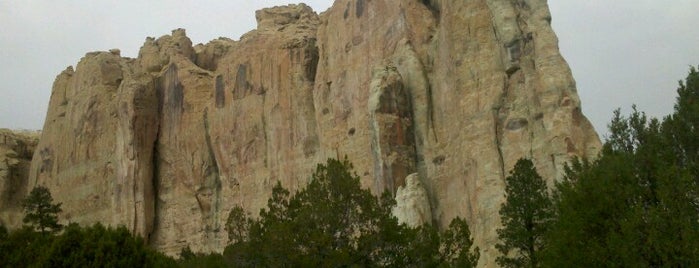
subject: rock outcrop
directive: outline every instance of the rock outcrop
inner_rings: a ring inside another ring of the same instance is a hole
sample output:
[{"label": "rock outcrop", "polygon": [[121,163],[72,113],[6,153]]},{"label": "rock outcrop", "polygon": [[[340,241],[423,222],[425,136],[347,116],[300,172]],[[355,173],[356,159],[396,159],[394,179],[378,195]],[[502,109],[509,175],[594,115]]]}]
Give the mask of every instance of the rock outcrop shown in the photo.
[{"label": "rock outcrop", "polygon": [[23,212],[20,201],[26,197],[29,172],[32,156],[39,140],[40,132],[28,131],[16,131],[5,129],[0,129],[0,224],[8,228],[13,229],[22,226]]},{"label": "rock outcrop", "polygon": [[427,192],[420,181],[417,173],[413,173],[406,178],[404,186],[400,186],[397,191],[395,196],[396,204],[392,211],[392,215],[396,217],[400,223],[404,223],[412,227],[417,227],[426,224],[432,224],[432,217],[431,208]]},{"label": "rock outcrop", "polygon": [[27,186],[47,185],[64,208],[62,219],[82,223],[124,224],[170,255],[188,245],[195,251],[220,251],[227,241],[223,225],[230,208],[239,204],[255,214],[264,205],[276,181],[293,190],[306,185],[315,164],[329,157],[349,157],[364,186],[377,192],[411,189],[419,176],[427,198],[429,219],[422,219],[424,205],[415,205],[420,221],[444,225],[457,215],[466,219],[481,250],[481,265],[494,265],[498,209],[504,198],[504,177],[521,156],[533,159],[540,173],[551,181],[561,176],[563,165],[572,157],[594,157],[600,147],[599,139],[582,112],[570,70],[558,51],[557,40],[550,26],[551,17],[545,0],[475,0],[471,1],[337,0],[330,9],[319,16],[303,3],[257,11],[258,27],[237,41],[223,38],[194,46],[181,28],[157,39],[147,38],[136,59],[122,58],[117,51],[87,53],[74,70],[69,67],[55,81],[43,134],[32,162]]}]

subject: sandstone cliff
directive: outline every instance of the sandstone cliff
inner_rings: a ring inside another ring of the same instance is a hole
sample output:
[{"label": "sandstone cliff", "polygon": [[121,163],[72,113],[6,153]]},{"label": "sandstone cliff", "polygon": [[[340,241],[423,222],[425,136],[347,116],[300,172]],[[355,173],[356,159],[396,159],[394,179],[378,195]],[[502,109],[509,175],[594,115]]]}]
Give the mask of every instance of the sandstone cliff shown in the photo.
[{"label": "sandstone cliff", "polygon": [[551,17],[545,0],[484,0],[462,1],[436,0],[337,0],[330,9],[319,16],[304,4],[258,10],[258,27],[237,41],[222,38],[194,47],[183,29],[157,39],[148,38],[136,59],[120,57],[118,50],[88,53],[75,68],[67,68],[55,81],[43,134],[32,161],[28,185],[46,184],[64,208],[63,220],[84,223],[124,224],[167,253],[174,254],[188,244],[196,251],[220,251],[227,241],[223,224],[230,208],[238,204],[255,213],[264,205],[276,181],[294,190],[306,184],[313,167],[326,158],[348,156],[365,185],[377,193],[386,189],[395,192],[406,184],[406,176],[413,173],[425,189],[432,223],[444,225],[457,215],[466,218],[481,252],[481,265],[494,265],[498,209],[503,200],[504,178],[519,157],[533,158],[541,174],[551,180],[560,177],[564,163],[574,156],[593,157],[601,146],[598,137],[581,111],[572,74],[558,51],[557,40],[550,26]]},{"label": "sandstone cliff", "polygon": [[33,154],[39,140],[40,132],[24,131],[14,131],[6,129],[0,129],[0,224],[8,228],[13,229],[20,227],[22,225],[23,213],[21,206],[21,201],[25,196],[28,191],[27,186],[28,183],[29,169]]}]

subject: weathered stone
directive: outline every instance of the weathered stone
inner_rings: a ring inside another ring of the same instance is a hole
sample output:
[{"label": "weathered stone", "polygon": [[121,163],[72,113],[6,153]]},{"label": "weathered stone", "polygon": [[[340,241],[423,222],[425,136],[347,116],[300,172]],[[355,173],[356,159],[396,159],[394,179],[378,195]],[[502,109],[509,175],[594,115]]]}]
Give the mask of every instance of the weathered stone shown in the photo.
[{"label": "weathered stone", "polygon": [[26,197],[29,172],[29,168],[33,154],[39,139],[40,132],[24,131],[14,131],[6,129],[0,129],[0,224],[10,229],[16,229],[22,225],[23,213],[21,201]]},{"label": "weathered stone", "polygon": [[398,188],[395,199],[396,199],[396,205],[392,210],[392,214],[398,219],[400,223],[404,223],[412,227],[417,227],[426,224],[431,224],[432,219],[431,206],[427,192],[420,181],[417,172],[408,176],[405,180],[405,185]]},{"label": "weathered stone", "polygon": [[93,52],[86,55],[80,62],[75,71],[70,67],[56,78],[42,135],[32,162],[29,179],[29,189],[37,185],[44,185],[49,188],[57,202],[62,202],[64,213],[60,214],[61,219],[73,222],[89,224],[98,221],[111,225],[123,224],[146,239],[152,231],[153,225],[155,193],[153,189],[153,151],[158,125],[157,117],[158,103],[152,77],[142,73],[131,61],[108,52]]},{"label": "weathered stone", "polygon": [[377,195],[386,190],[395,193],[398,188],[404,185],[406,176],[416,171],[416,160],[413,128],[412,109],[409,96],[403,86],[401,77],[394,66],[388,66],[374,71],[370,86],[369,107],[369,120],[372,139],[371,141],[374,166],[375,183],[374,188]]},{"label": "weathered stone", "polygon": [[40,183],[49,187],[58,202],[64,202],[63,220],[85,223],[123,224],[145,237],[154,247],[174,255],[187,245],[196,251],[220,251],[226,243],[224,222],[231,207],[239,204],[254,214],[263,207],[277,180],[293,191],[305,186],[315,165],[329,157],[348,157],[361,177],[361,184],[375,192],[411,188],[405,176],[416,172],[426,192],[431,218],[412,222],[433,222],[443,227],[457,215],[467,220],[481,252],[481,266],[494,266],[496,230],[500,223],[498,210],[504,199],[504,177],[520,157],[532,158],[541,174],[551,182],[561,177],[564,164],[573,157],[594,157],[601,146],[596,133],[582,113],[570,70],[559,53],[545,0],[514,1],[502,0],[448,1],[401,0],[339,0],[320,16],[305,5],[291,5],[257,11],[258,27],[237,41],[219,39],[193,48],[183,29],[168,36],[147,39],[135,60],[120,57],[117,52],[88,53],[75,70],[69,68],[56,77],[42,138],[34,155],[27,188]]}]

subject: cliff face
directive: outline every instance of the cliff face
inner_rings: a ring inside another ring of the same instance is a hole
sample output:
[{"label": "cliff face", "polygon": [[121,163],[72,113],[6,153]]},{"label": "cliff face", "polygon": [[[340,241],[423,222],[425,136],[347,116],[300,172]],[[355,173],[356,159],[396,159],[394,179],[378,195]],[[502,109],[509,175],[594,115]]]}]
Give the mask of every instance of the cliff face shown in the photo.
[{"label": "cliff face", "polygon": [[40,133],[36,132],[20,131],[14,131],[6,129],[0,129],[0,224],[8,228],[14,229],[22,226],[23,213],[21,202],[27,191],[29,168],[33,154],[38,142]]},{"label": "cliff face", "polygon": [[[329,10],[319,15],[303,4],[257,11],[258,27],[238,40],[220,39],[193,47],[183,30],[175,30],[171,35],[147,39],[136,59],[121,58],[118,51],[87,53],[74,70],[68,67],[55,81],[44,130],[32,162],[28,185],[45,184],[64,207],[63,219],[81,223],[124,224],[167,253],[174,254],[188,244],[195,250],[221,250],[227,241],[223,226],[230,208],[238,204],[255,213],[263,207],[276,181],[293,190],[305,186],[315,164],[329,157],[349,157],[364,186],[377,192],[405,187],[408,174],[417,173],[407,188],[424,187],[426,194],[400,194],[402,199],[417,195],[428,202],[403,200],[406,204],[400,215],[423,215],[426,210],[433,223],[444,225],[457,215],[466,218],[482,251],[481,264],[494,265],[498,208],[503,201],[504,178],[519,157],[532,158],[541,174],[552,181],[561,175],[563,164],[574,156],[594,157],[601,143],[582,112],[570,70],[559,53],[546,0],[475,0],[469,1],[337,0]],[[402,219],[408,222],[425,222],[421,219]],[[404,210],[419,206],[419,213]]]}]

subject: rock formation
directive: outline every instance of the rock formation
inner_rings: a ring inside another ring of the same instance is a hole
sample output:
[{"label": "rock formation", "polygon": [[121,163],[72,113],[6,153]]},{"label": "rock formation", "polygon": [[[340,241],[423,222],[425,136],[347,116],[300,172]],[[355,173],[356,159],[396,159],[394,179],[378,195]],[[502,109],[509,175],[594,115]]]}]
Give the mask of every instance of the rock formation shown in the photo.
[{"label": "rock formation", "polygon": [[431,208],[427,192],[420,181],[417,173],[413,173],[406,178],[405,185],[399,187],[395,195],[396,204],[391,213],[398,219],[400,223],[404,223],[412,227],[417,227],[426,224],[432,224],[432,215]]},{"label": "rock formation", "polygon": [[39,139],[40,132],[22,131],[14,131],[6,129],[0,129],[0,224],[8,228],[13,229],[20,227],[22,225],[23,213],[21,202],[28,190],[27,188],[30,163]]},{"label": "rock formation", "polygon": [[239,204],[255,214],[264,205],[276,181],[293,190],[305,186],[315,164],[329,157],[349,157],[364,186],[378,192],[410,188],[416,180],[405,177],[416,172],[425,189],[431,212],[429,221],[443,226],[458,215],[466,219],[481,250],[481,265],[494,265],[498,208],[503,201],[504,177],[520,157],[532,158],[541,174],[552,181],[560,177],[563,165],[572,157],[594,157],[601,145],[596,133],[582,113],[570,70],[558,51],[557,40],[550,26],[551,17],[545,0],[483,0],[461,1],[437,0],[337,0],[330,9],[319,16],[304,4],[265,9],[257,12],[258,27],[237,41],[222,38],[194,47],[181,28],[157,39],[147,38],[136,59],[120,57],[118,50],[88,53],[74,69],[70,67],[56,78],[42,136],[31,165],[28,185],[46,184],[65,209],[61,219],[82,223],[124,224],[164,252],[174,255],[187,244],[195,251],[221,251],[227,239],[222,226],[231,207]]}]

